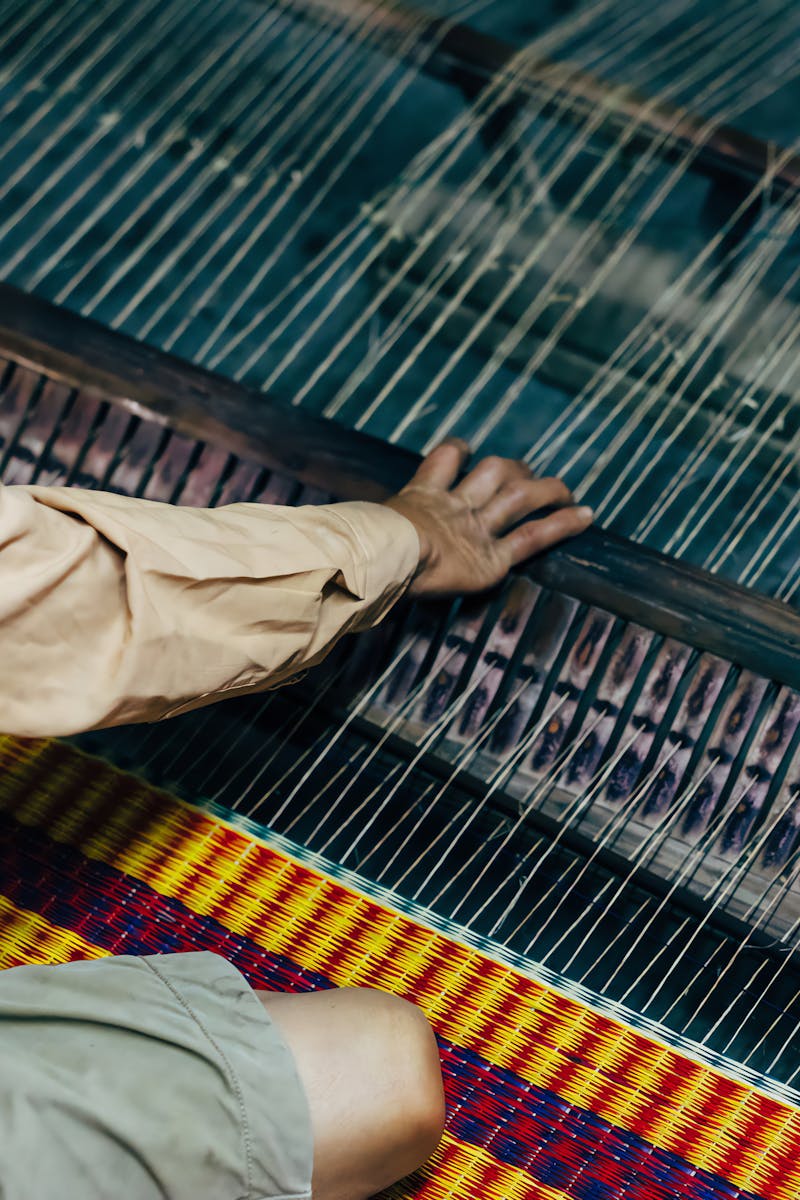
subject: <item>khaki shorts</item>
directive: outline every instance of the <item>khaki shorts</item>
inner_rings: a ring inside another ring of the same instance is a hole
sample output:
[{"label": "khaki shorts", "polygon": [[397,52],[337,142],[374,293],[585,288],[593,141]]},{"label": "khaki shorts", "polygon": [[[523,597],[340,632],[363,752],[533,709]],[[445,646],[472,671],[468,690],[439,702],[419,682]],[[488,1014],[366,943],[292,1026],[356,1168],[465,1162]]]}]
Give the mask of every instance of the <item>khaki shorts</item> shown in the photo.
[{"label": "khaki shorts", "polygon": [[0,1196],[6,1200],[304,1200],[311,1195],[312,1137],[306,1098],[289,1049],[242,976],[225,960],[207,952],[135,958],[124,957],[56,966],[26,966],[0,972]]}]

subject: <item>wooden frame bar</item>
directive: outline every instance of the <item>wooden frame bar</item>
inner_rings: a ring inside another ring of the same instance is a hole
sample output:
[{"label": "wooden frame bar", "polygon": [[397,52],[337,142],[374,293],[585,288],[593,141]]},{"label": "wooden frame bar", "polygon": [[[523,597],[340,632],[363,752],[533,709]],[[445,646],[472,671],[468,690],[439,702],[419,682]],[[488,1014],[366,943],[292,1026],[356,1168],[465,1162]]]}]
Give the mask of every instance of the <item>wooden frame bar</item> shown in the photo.
[{"label": "wooden frame bar", "polygon": [[[713,125],[687,110],[657,102],[631,89],[615,86],[585,71],[549,60],[528,60],[525,65],[525,86],[532,91],[543,86],[555,93],[543,111],[556,113],[561,120],[578,120],[590,112],[606,110],[599,132],[606,137],[616,137],[635,122],[638,128],[627,143],[633,151],[647,148],[655,136],[669,136],[662,156],[671,160],[693,155],[692,170],[714,177],[733,178],[750,185],[770,173],[773,196],[796,192],[800,185],[800,156],[791,155],[775,170],[776,160],[782,157],[781,148],[728,125]],[[413,42],[412,32],[423,27],[425,39],[433,45],[432,55],[421,63],[425,70],[467,86],[473,95],[518,55],[518,47],[464,24],[431,17],[425,22],[424,11],[405,4],[372,4],[365,0],[308,0],[304,8],[312,17],[315,11],[329,18],[333,12],[365,23],[398,53]],[[567,97],[572,107],[561,103]]]},{"label": "wooden frame bar", "polygon": [[[139,342],[5,284],[0,284],[0,354],[81,389],[113,400],[131,412],[198,439],[208,441],[344,499],[381,499],[402,486],[420,461],[414,453],[309,414]],[[790,607],[596,527],[526,564],[525,573],[544,585],[750,669],[800,691],[800,614]]]}]

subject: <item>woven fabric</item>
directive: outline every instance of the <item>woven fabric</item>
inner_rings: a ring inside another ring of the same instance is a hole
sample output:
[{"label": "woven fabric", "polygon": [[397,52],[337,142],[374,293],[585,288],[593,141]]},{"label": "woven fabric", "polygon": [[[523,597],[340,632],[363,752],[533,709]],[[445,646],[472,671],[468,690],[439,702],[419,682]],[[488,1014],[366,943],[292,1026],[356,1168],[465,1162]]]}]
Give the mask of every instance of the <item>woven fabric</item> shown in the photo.
[{"label": "woven fabric", "polygon": [[572,997],[557,988],[433,927],[297,855],[281,840],[257,835],[59,743],[0,740],[0,871],[0,961],[5,965],[121,954],[208,948],[228,957],[256,987],[294,991],[326,986],[373,985],[421,1004],[439,1035],[448,1101],[448,1130],[435,1161],[415,1179],[394,1190],[395,1197],[466,1200],[530,1197],[555,1200],[796,1200],[800,1193],[800,1110]]}]

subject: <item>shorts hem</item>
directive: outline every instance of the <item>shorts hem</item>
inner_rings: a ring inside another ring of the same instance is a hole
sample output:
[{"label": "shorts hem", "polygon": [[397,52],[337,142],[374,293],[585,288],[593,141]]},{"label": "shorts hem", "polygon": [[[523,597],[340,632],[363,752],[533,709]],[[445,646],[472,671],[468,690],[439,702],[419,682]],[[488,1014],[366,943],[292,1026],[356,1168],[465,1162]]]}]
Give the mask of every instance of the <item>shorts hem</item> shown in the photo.
[{"label": "shorts hem", "polygon": [[[218,984],[227,1001],[226,1022],[221,1031],[212,1029],[190,997],[193,982],[202,982],[202,971],[194,979],[174,978],[170,970],[160,970],[160,966],[189,956],[147,956],[142,959],[176,999],[213,1049],[235,1098],[239,1116],[244,1162],[244,1181],[247,1191],[236,1200],[312,1200],[313,1138],[308,1100],[293,1055],[281,1030],[237,968],[222,956],[202,951],[200,956],[212,960],[215,968],[231,978]],[[280,1098],[280,1110],[275,1110],[275,1096]],[[289,1181],[297,1186],[285,1188]]]}]

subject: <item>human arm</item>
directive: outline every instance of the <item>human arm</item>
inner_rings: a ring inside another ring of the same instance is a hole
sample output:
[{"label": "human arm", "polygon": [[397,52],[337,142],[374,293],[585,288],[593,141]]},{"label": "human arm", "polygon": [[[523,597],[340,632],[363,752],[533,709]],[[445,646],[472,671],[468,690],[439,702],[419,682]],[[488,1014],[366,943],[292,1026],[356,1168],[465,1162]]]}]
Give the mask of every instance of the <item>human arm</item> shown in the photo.
[{"label": "human arm", "polygon": [[161,719],[223,697],[274,686],[318,661],[342,633],[374,625],[404,589],[418,562],[418,541],[412,525],[392,511],[364,503],[292,508],[237,504],[216,510],[189,509],[72,488],[0,488],[0,659],[4,676],[0,694],[0,729],[26,736],[62,734],[108,725]]},{"label": "human arm", "polygon": [[[342,634],[375,625],[410,583],[417,593],[490,585],[506,573],[506,552],[495,550],[496,535],[481,527],[478,560],[491,559],[491,578],[474,572],[475,529],[466,545],[471,557],[463,563],[462,521],[441,517],[452,493],[441,480],[441,462],[432,481],[427,476],[384,506],[364,503],[293,508],[238,504],[215,510],[195,510],[72,488],[0,487],[0,658],[4,675],[0,695],[0,731],[27,736],[66,734],[100,726],[161,719],[219,699],[277,685],[321,659]],[[460,469],[462,450],[443,449],[447,468]],[[475,516],[459,497],[453,502],[468,522]]]}]

